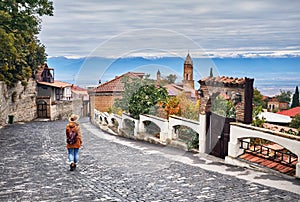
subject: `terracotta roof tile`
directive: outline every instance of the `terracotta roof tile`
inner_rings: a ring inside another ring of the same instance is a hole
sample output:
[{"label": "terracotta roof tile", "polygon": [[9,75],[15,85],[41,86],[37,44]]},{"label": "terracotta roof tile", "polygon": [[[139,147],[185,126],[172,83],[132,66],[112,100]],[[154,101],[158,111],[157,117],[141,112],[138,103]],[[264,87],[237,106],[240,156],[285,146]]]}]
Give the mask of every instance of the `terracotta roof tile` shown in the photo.
[{"label": "terracotta roof tile", "polygon": [[176,84],[168,84],[162,87],[166,88],[169,96],[176,96],[182,93],[190,93],[191,98],[196,98],[197,94],[196,96],[196,90],[191,88],[184,88],[183,86]]},{"label": "terracotta roof tile", "polygon": [[78,86],[72,85],[72,90],[77,91],[87,91],[87,89],[83,88]]},{"label": "terracotta roof tile", "polygon": [[264,96],[263,95],[262,100],[266,101],[270,98],[268,96]]},{"label": "terracotta roof tile", "polygon": [[292,117],[294,117],[299,114],[300,116],[300,105],[299,107],[295,107],[288,110],[285,110],[277,112],[279,114],[286,115]]},{"label": "terracotta roof tile", "polygon": [[37,81],[38,84],[43,85],[54,87],[59,88],[63,88],[67,87],[72,86],[72,84],[60,81],[54,81],[53,83],[49,82],[41,82]]},{"label": "terracotta roof tile", "polygon": [[94,91],[95,92],[123,92],[124,90],[124,84],[121,79],[127,76],[131,78],[143,78],[145,74],[143,73],[132,72],[128,72],[124,74],[113,79],[109,81],[99,85]]},{"label": "terracotta roof tile", "polygon": [[199,83],[206,83],[206,85],[222,85],[226,84],[233,85],[242,85],[246,83],[246,78],[237,78],[221,76],[222,77],[219,76],[215,77],[209,77],[199,80]]}]

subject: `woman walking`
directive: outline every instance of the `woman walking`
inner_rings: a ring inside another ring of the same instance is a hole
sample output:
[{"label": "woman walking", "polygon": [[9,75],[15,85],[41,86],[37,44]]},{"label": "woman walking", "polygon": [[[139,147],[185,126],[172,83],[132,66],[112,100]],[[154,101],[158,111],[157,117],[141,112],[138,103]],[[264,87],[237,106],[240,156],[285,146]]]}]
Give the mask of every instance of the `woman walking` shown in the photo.
[{"label": "woman walking", "polygon": [[76,164],[78,163],[79,155],[79,148],[81,147],[82,143],[82,135],[80,125],[78,121],[79,117],[78,115],[72,114],[69,118],[69,122],[66,127],[66,132],[67,146],[66,146],[68,150],[68,158],[70,166],[70,171],[74,171],[76,168]]}]

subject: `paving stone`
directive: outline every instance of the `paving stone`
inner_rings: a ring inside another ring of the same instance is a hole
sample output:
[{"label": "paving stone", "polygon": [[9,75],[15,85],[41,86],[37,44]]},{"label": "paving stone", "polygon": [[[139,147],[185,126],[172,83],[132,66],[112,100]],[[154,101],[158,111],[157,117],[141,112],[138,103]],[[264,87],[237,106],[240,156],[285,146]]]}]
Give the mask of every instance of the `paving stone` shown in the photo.
[{"label": "paving stone", "polygon": [[[36,122],[10,125],[0,129],[0,169],[1,173],[0,184],[0,201],[132,201],[262,201],[300,201],[300,196],[294,193],[265,186],[239,179],[231,176],[225,175],[167,159],[155,152],[138,150],[100,137],[103,133],[88,122],[86,118],[81,120],[84,144],[79,153],[80,157],[78,166],[76,171],[70,172],[69,167],[66,163],[67,153],[65,146],[65,121],[45,122]],[[98,131],[99,135],[95,135],[92,131]],[[134,144],[133,140],[124,140]],[[162,148],[157,146],[158,150]]]}]

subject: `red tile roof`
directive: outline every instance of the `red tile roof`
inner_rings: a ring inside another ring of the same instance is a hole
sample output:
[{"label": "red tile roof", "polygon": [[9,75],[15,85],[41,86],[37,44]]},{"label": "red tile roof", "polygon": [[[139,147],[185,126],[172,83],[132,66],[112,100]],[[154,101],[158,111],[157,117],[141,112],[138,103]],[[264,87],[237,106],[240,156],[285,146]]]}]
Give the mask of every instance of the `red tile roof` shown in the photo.
[{"label": "red tile roof", "polygon": [[269,99],[268,102],[279,102],[279,99],[277,97],[273,97]]},{"label": "red tile roof", "polygon": [[52,82],[54,83],[48,82],[41,82],[37,81],[38,84],[43,85],[54,87],[59,88],[63,88],[68,87],[73,85],[65,82],[57,81]]},{"label": "red tile roof", "polygon": [[246,78],[237,78],[229,77],[221,76],[223,77],[217,76],[219,77],[209,77],[202,79],[198,81],[200,84],[213,85],[232,85],[236,86],[238,85],[242,85],[246,83]]},{"label": "red tile roof", "polygon": [[182,93],[190,93],[190,97],[192,98],[196,98],[197,97],[196,92],[196,90],[191,88],[184,88],[183,86],[176,84],[168,84],[164,86],[163,86],[167,91],[169,96],[176,96]]},{"label": "red tile roof", "polygon": [[124,90],[124,84],[121,79],[127,76],[134,79],[135,78],[143,78],[145,74],[144,73],[128,72],[111,80],[105,83],[99,85],[94,91],[95,92],[123,92]]},{"label": "red tile roof", "polygon": [[180,86],[175,84],[168,84],[164,86],[167,90],[168,91],[168,95],[172,96],[176,96],[182,92],[184,91],[183,87]]},{"label": "red tile roof", "polygon": [[264,101],[268,101],[266,100],[271,99],[267,96],[263,96],[262,99]]},{"label": "red tile roof", "polygon": [[286,115],[292,117],[294,117],[299,114],[300,116],[300,105],[299,107],[295,107],[288,110],[285,110],[277,112],[279,114]]},{"label": "red tile roof", "polygon": [[272,124],[268,123],[264,123],[263,126],[264,128],[279,132],[282,130],[287,131],[291,130],[295,132],[296,133],[298,133],[298,130],[294,128],[283,126]]},{"label": "red tile roof", "polygon": [[81,87],[73,85],[72,86],[72,90],[75,91],[86,91],[88,90]]}]

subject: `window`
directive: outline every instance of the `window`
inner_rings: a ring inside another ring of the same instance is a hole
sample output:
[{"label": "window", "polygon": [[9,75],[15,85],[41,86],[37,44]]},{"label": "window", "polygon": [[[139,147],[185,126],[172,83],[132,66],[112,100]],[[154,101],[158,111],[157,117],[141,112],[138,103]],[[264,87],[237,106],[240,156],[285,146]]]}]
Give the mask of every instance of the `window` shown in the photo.
[{"label": "window", "polygon": [[55,91],[56,96],[56,100],[62,100],[63,98],[63,89],[61,88],[56,88]]}]

